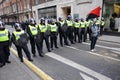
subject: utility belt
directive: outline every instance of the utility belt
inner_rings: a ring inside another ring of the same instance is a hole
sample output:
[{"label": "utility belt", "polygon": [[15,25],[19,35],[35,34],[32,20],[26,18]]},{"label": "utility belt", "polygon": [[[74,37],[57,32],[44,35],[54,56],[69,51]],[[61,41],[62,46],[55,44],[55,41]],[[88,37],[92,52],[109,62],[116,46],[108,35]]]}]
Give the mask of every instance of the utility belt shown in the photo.
[{"label": "utility belt", "polygon": [[86,27],[81,27],[83,28],[79,28],[82,29],[86,29]]},{"label": "utility belt", "polygon": [[5,43],[10,41],[8,40],[6,41],[1,41],[0,43]]},{"label": "utility belt", "polygon": [[70,27],[74,27],[72,26],[67,26]]},{"label": "utility belt", "polygon": [[79,29],[79,27],[74,27],[75,29]]}]

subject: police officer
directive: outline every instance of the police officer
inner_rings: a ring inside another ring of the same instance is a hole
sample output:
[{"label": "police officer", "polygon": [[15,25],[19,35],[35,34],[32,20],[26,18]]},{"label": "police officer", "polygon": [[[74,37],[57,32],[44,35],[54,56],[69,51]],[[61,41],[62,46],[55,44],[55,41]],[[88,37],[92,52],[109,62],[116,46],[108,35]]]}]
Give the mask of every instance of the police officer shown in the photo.
[{"label": "police officer", "polygon": [[73,22],[70,15],[68,15],[68,17],[65,23],[67,26],[67,31],[66,31],[68,39],[69,39],[72,44],[74,44],[74,36],[73,35],[74,31]]},{"label": "police officer", "polygon": [[29,21],[29,24],[27,28],[27,32],[29,35],[31,47],[31,51],[33,55],[34,58],[36,55],[35,45],[36,47],[37,45],[37,49],[40,54],[39,44],[36,44],[36,36],[38,33],[36,26],[35,21],[32,17]]},{"label": "police officer", "polygon": [[80,33],[80,43],[82,43],[82,41],[86,42],[86,23],[82,17],[80,24],[80,30],[81,28]]},{"label": "police officer", "polygon": [[46,24],[45,23],[45,19],[43,18],[41,18],[40,23],[38,27],[38,29],[40,33],[41,36],[39,37],[41,38],[40,43],[40,56],[43,57],[43,40],[45,40],[46,45],[48,52],[51,52],[49,44],[49,38],[48,40],[49,34],[50,33],[47,33],[48,28]]},{"label": "police officer", "polygon": [[50,31],[51,19],[49,17],[47,20],[47,24],[46,22],[47,26],[48,30],[47,28],[48,39],[49,43],[50,43],[50,36],[51,32]]},{"label": "police officer", "polygon": [[1,62],[0,60],[1,64],[0,62],[0,67],[2,67],[6,64],[4,63],[11,63],[9,60],[10,50],[9,49],[10,35],[9,31],[6,29],[5,30],[5,26],[4,23],[0,21],[0,56]]},{"label": "police officer", "polygon": [[[65,23],[61,17],[60,16],[58,20],[59,20],[57,23],[59,35],[60,41],[60,45],[63,46],[63,44],[68,45],[67,37],[66,32],[66,27],[68,26],[65,26]],[[64,43],[63,41],[64,38]]]},{"label": "police officer", "polygon": [[101,19],[100,28],[100,35],[104,34],[103,33],[103,29],[105,25],[105,22],[103,16]]},{"label": "police officer", "polygon": [[50,31],[51,33],[50,38],[51,44],[51,48],[53,51],[53,46],[54,44],[55,48],[58,48],[57,43],[57,36],[58,28],[54,20],[55,19],[51,19]]},{"label": "police officer", "polygon": [[[76,17],[74,24],[74,38],[76,43],[77,41],[80,42],[80,35],[79,31],[80,27],[80,23],[78,19]],[[79,40],[76,40],[77,39]]]},{"label": "police officer", "polygon": [[22,29],[25,31],[27,26],[25,21],[22,21],[21,24]]},{"label": "police officer", "polygon": [[98,26],[99,34],[100,36],[100,25],[101,21],[99,17],[97,17],[96,20],[96,25]]},{"label": "police officer", "polygon": [[87,19],[86,22],[86,41],[87,39],[87,32],[89,36],[89,40],[91,40],[91,32],[92,20],[91,19]]},{"label": "police officer", "polygon": [[[31,56],[27,46],[27,40],[28,40],[28,37],[26,36],[26,37],[21,37],[21,35],[27,35],[24,30],[21,30],[20,25],[19,23],[15,23],[15,31],[12,33],[12,40],[16,47],[18,52],[18,56],[19,56],[21,62],[25,62],[23,61],[22,48],[24,51],[29,61],[34,61],[31,59]],[[25,39],[25,42],[23,43],[23,41],[22,40]],[[20,41],[21,40],[21,41]]]}]

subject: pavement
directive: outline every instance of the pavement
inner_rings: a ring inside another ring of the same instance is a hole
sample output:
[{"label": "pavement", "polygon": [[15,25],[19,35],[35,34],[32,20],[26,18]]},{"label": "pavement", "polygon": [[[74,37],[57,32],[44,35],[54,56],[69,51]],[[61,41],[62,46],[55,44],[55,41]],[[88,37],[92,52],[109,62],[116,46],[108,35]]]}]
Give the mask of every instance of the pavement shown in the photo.
[{"label": "pavement", "polygon": [[107,35],[104,35],[100,36],[98,40],[109,42],[115,43],[119,43],[120,45],[120,36],[115,36]]},{"label": "pavement", "polygon": [[11,54],[10,57],[9,61],[10,59],[11,63],[7,64],[1,68],[0,69],[0,80],[41,80],[38,76],[33,73],[28,67],[23,64],[25,63],[21,63],[17,57],[13,54]]},{"label": "pavement", "polygon": [[[41,78],[39,77],[31,70],[23,63],[21,63],[17,57],[13,54],[12,53],[10,57],[10,61],[12,61],[12,63],[11,64],[7,64],[7,65],[1,68],[0,69],[0,80],[41,80]],[[101,35],[103,36],[100,36],[98,40],[100,41],[104,41],[109,42],[116,43],[120,44],[120,37],[118,36],[105,35]]]}]

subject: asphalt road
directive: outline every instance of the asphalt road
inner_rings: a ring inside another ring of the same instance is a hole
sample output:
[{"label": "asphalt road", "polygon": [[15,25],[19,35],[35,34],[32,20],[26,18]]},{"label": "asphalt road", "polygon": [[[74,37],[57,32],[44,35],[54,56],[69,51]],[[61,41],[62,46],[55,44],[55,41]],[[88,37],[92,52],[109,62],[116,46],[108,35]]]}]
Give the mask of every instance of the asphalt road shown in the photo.
[{"label": "asphalt road", "polygon": [[[89,41],[86,43],[81,43],[83,44],[77,43],[70,46],[66,46],[62,47],[59,46],[59,49],[55,49],[51,52],[48,53],[46,47],[45,43],[43,52],[45,53],[45,57],[42,58],[38,56],[38,52],[37,54],[37,57],[33,58],[34,60],[33,64],[34,64],[39,68],[43,70],[43,71],[49,75],[55,80],[120,80],[120,44],[112,43],[110,42],[98,41],[96,47],[96,51],[94,52],[90,52],[89,47]],[[28,44],[29,48],[30,51],[30,44]],[[12,30],[10,27],[9,29],[12,31]],[[14,46],[13,47],[15,50]]]}]

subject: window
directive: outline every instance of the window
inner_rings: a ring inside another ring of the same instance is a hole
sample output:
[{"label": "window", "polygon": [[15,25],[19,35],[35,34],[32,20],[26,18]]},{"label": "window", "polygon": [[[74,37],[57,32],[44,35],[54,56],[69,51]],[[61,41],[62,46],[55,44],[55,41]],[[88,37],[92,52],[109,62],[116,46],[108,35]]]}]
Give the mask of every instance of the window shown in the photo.
[{"label": "window", "polygon": [[24,0],[24,9],[27,9],[27,5],[26,7],[27,3],[26,1],[28,0]]},{"label": "window", "polygon": [[13,12],[16,12],[17,10],[15,2],[12,6]]},{"label": "window", "polygon": [[77,2],[77,4],[87,3],[91,3],[93,1],[91,0],[76,0]]},{"label": "window", "polygon": [[35,5],[39,4],[40,0],[35,0]]},{"label": "window", "polygon": [[38,12],[39,16],[38,14],[39,18],[43,17],[48,18],[56,18],[56,7],[54,5],[53,7],[43,8],[44,9],[39,9]]}]

